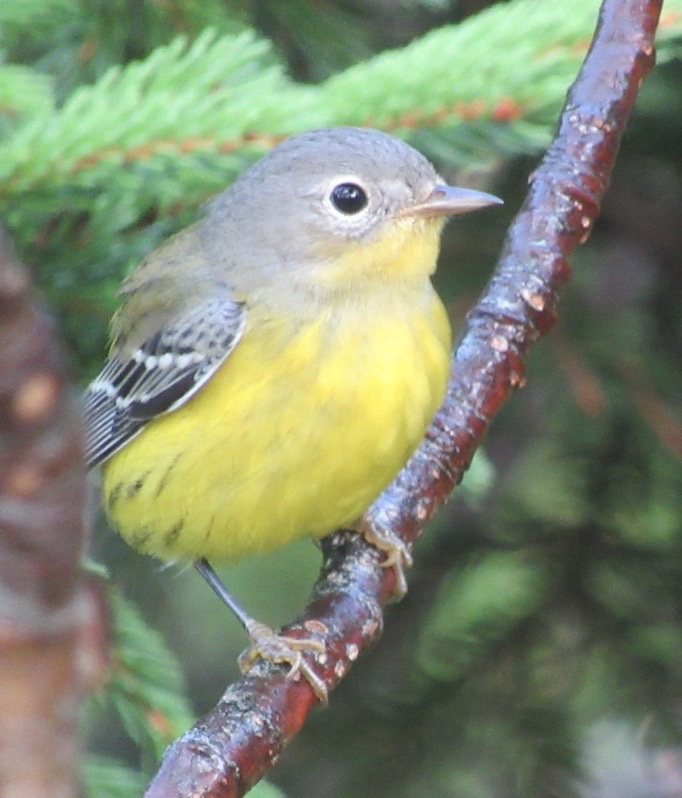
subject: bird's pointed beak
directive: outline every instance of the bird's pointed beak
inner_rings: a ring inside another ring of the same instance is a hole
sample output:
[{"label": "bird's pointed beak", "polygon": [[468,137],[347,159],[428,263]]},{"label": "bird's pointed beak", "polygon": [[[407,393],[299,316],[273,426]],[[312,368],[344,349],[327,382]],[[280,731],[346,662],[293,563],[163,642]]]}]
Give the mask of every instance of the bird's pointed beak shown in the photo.
[{"label": "bird's pointed beak", "polygon": [[423,201],[403,209],[396,215],[401,216],[428,217],[451,216],[465,214],[488,206],[504,204],[502,199],[490,194],[474,190],[439,184],[433,190],[429,196]]}]

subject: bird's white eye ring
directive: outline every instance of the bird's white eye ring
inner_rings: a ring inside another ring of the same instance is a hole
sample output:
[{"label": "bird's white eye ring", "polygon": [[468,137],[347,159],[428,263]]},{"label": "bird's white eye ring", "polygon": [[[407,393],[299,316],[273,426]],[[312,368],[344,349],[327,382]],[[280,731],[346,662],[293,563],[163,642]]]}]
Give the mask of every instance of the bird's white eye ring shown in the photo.
[{"label": "bird's white eye ring", "polygon": [[337,185],[331,191],[329,196],[332,206],[341,213],[345,215],[352,215],[362,212],[369,202],[367,194],[363,188],[357,184],[350,182],[345,182]]}]

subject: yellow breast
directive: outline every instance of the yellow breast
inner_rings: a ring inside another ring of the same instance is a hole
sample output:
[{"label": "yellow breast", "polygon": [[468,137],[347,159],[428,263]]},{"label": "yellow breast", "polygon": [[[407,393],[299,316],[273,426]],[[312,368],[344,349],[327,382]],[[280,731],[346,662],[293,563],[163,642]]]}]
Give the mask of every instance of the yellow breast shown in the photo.
[{"label": "yellow breast", "polygon": [[180,409],[154,420],[104,467],[105,508],[111,521],[133,547],[166,559],[231,559],[255,551],[267,550],[300,536],[322,536],[357,519],[403,465],[419,443],[444,394],[449,367],[450,331],[443,306],[430,290],[337,307],[305,323],[270,315],[251,316],[243,340],[212,379]]}]

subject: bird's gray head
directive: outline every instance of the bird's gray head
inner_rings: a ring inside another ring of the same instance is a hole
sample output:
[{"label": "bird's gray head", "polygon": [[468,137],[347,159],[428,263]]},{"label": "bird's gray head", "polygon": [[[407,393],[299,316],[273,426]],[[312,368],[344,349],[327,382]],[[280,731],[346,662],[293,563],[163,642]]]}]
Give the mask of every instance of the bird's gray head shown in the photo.
[{"label": "bird's gray head", "polygon": [[[314,130],[285,140],[247,171],[229,188],[210,203],[205,228],[211,237],[209,244],[214,255],[220,247],[223,256],[244,269],[258,260],[258,268],[262,270],[264,259],[275,268],[300,270],[335,262],[363,245],[366,252],[389,237],[395,238],[396,249],[404,236],[391,236],[400,228],[405,235],[412,228],[429,228],[437,240],[445,216],[482,207],[495,201],[490,195],[447,187],[428,160],[405,142],[380,131],[347,127]],[[390,246],[382,257],[390,258]]]}]

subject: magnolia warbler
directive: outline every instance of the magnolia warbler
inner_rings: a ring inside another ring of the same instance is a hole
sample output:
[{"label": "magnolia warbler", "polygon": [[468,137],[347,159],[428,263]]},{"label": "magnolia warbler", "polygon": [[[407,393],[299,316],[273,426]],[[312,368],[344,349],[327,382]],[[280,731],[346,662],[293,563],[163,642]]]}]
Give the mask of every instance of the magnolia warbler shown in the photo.
[{"label": "magnolia warbler", "polygon": [[[321,537],[340,527],[352,527],[415,451],[444,396],[449,370],[451,334],[446,312],[431,284],[445,218],[501,202],[490,194],[445,185],[430,163],[407,143],[375,130],[340,127],[311,131],[282,142],[207,205],[201,220],[174,236],[144,260],[122,283],[122,306],[112,320],[112,342],[108,361],[85,393],[86,455],[91,465],[103,464],[103,503],[110,522],[133,548],[166,560],[192,561],[244,623],[253,644],[246,663],[261,655],[300,668],[322,698],[325,687],[301,661],[300,648],[317,649],[316,642],[279,638],[247,615],[218,581],[207,560],[226,560],[269,549],[302,536]],[[396,563],[391,541],[371,540],[392,553],[388,561]]]}]

